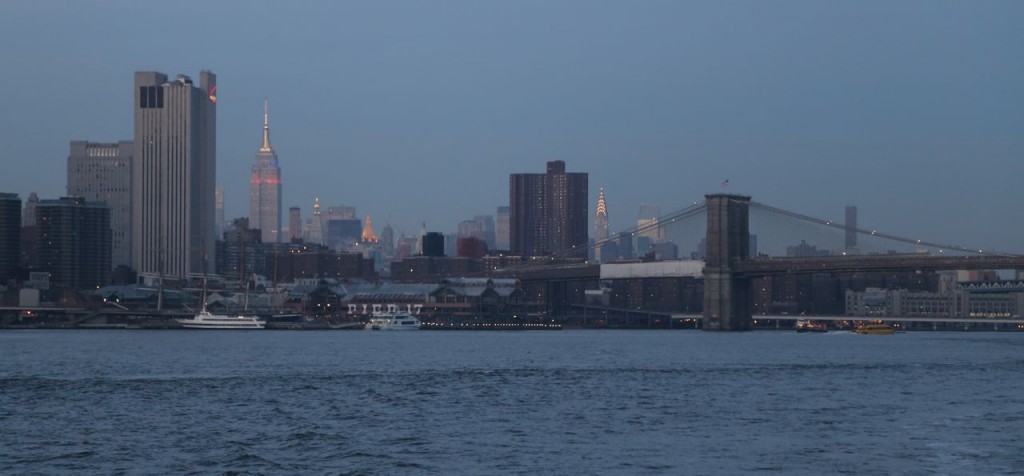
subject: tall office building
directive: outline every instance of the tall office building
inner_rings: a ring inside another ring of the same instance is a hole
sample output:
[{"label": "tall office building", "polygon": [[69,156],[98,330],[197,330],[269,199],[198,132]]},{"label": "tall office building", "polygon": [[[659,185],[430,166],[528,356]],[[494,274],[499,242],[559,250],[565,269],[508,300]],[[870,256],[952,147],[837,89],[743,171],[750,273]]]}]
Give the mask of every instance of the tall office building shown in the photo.
[{"label": "tall office building", "polygon": [[595,240],[594,255],[596,261],[602,262],[602,247],[608,243],[603,243],[608,239],[609,228],[606,201],[603,187],[601,187],[596,207],[595,220],[595,233],[594,238]]},{"label": "tall office building", "polygon": [[334,206],[328,207],[326,212],[322,214],[322,220],[326,221],[331,220],[358,220],[357,211],[355,207],[340,205],[338,206]]},{"label": "tall office building", "polygon": [[471,220],[464,220],[458,224],[457,233],[456,238],[466,238],[471,237],[476,238],[485,243],[489,249],[496,249],[495,239],[496,235],[495,230],[495,221],[493,216],[487,215],[477,215]]},{"label": "tall office building", "polygon": [[34,192],[31,192],[25,204],[22,215],[21,226],[25,227],[36,226],[36,212],[39,201],[38,195]]},{"label": "tall office building", "polygon": [[134,145],[131,141],[121,141],[117,143],[98,143],[83,141],[71,141],[67,165],[67,192],[69,196],[83,198],[88,202],[96,202],[105,203],[110,209],[111,245],[111,267],[124,266],[131,267],[131,241],[132,153]]},{"label": "tall office building", "polygon": [[509,206],[501,206],[497,208],[496,217],[495,247],[499,250],[509,250],[510,241]]},{"label": "tall office building", "polygon": [[224,187],[218,185],[215,189],[215,234],[218,240],[222,239],[223,234],[225,230],[226,221],[225,218],[225,206]]},{"label": "tall office building", "polygon": [[510,247],[512,253],[527,255],[563,254],[576,257],[586,257],[586,247],[588,240],[588,173],[566,173],[564,160],[547,162],[547,172],[543,174],[510,174]]},{"label": "tall office building", "polygon": [[660,210],[660,206],[649,204],[641,204],[637,224],[637,230],[636,235],[649,238],[651,243],[658,243],[664,241],[665,235],[663,227],[659,225]]},{"label": "tall office building", "polygon": [[83,197],[63,197],[56,200],[41,200],[37,209],[38,260],[37,267],[50,273],[51,283],[75,289],[92,289],[109,284],[111,275],[112,244],[111,209],[105,202],[87,202]]},{"label": "tall office building", "polygon": [[313,208],[313,214],[309,226],[307,241],[312,244],[323,245],[324,243],[323,223],[321,217],[320,206],[318,197],[315,197]]},{"label": "tall office building", "polygon": [[291,207],[289,210],[289,230],[288,234],[289,238],[289,242],[293,242],[297,238],[302,238],[301,212],[299,207]]},{"label": "tall office building", "polygon": [[386,224],[382,231],[380,236],[381,250],[385,256],[391,257],[394,253],[394,231],[390,224]]},{"label": "tall office building", "polygon": [[10,193],[0,193],[0,286],[6,286],[9,279],[15,279],[16,270],[20,264],[21,252],[22,204],[20,197],[16,194]]},{"label": "tall office building", "polygon": [[156,72],[136,72],[134,94],[134,141],[132,195],[132,264],[137,273],[185,278],[190,274],[203,274],[213,272],[216,241],[215,228],[216,122],[216,76],[210,71],[201,71],[198,88],[188,76],[180,75],[169,81],[167,75]]},{"label": "tall office building", "polygon": [[857,249],[857,206],[847,206],[845,209],[845,249],[849,251]]},{"label": "tall office building", "polygon": [[264,120],[262,144],[255,156],[251,172],[250,187],[250,203],[249,224],[250,228],[261,230],[261,235],[263,243],[276,243],[280,241],[282,189],[280,170],[276,153],[271,146],[269,136],[268,105],[265,100]]}]

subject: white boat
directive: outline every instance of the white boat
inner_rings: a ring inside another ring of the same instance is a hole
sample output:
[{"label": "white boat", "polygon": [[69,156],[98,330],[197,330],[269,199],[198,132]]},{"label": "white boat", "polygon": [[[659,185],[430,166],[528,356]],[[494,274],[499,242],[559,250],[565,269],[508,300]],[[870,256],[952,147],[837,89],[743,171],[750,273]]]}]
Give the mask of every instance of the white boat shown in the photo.
[{"label": "white boat", "polygon": [[365,329],[372,330],[416,330],[420,329],[421,323],[418,319],[407,312],[393,312],[395,313],[378,314],[373,316],[365,326]]},{"label": "white boat", "polygon": [[194,329],[264,329],[265,322],[254,317],[250,316],[232,316],[212,314],[204,308],[203,310],[191,319],[177,319],[183,328]]}]

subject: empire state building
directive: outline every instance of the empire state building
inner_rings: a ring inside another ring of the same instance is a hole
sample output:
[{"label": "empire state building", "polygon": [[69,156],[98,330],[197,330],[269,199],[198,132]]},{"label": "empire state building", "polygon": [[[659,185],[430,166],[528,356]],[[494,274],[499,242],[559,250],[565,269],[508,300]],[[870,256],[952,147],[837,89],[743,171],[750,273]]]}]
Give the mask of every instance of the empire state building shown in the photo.
[{"label": "empire state building", "polygon": [[268,107],[265,100],[265,107],[262,145],[255,155],[251,173],[250,186],[250,205],[249,222],[250,228],[257,228],[261,230],[261,238],[263,243],[276,243],[280,241],[281,222],[282,218],[281,211],[281,181],[277,155],[271,147],[269,136]]}]

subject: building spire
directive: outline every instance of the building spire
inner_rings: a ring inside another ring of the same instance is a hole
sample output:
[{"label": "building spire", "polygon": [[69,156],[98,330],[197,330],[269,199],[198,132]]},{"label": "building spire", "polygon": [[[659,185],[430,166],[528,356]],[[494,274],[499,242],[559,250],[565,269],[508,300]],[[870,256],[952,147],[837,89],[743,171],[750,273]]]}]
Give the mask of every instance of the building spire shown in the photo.
[{"label": "building spire", "polygon": [[268,107],[268,101],[265,97],[264,111],[265,109],[264,115],[263,138],[262,145],[260,148],[260,152],[271,152],[272,148],[270,144],[269,134]]},{"label": "building spire", "polygon": [[361,241],[364,243],[378,243],[379,240],[374,231],[373,228],[371,217],[367,214],[361,237]]}]

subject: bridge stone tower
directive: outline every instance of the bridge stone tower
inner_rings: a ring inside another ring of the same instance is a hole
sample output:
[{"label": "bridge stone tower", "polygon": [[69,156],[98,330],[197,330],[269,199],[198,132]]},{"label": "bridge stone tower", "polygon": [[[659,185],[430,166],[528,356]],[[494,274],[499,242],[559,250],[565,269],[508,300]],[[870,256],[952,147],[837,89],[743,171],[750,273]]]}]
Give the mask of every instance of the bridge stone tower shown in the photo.
[{"label": "bridge stone tower", "polygon": [[710,194],[705,196],[707,207],[707,243],[704,273],[704,296],[703,329],[728,331],[747,330],[752,327],[753,291],[750,278],[734,276],[733,265],[749,258],[749,206],[751,197],[747,196],[724,194]]}]

